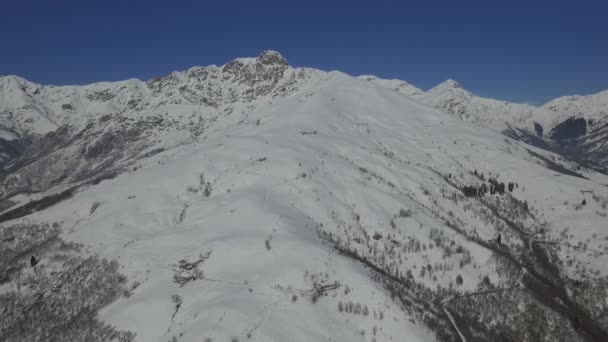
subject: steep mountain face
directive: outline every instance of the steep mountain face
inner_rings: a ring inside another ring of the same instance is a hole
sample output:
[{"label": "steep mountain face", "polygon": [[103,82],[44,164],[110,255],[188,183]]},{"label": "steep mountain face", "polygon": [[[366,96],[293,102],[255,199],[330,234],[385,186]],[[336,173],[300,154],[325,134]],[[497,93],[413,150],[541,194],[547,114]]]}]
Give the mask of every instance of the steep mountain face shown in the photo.
[{"label": "steep mountain face", "polygon": [[608,115],[608,91],[604,91],[596,94],[585,96],[567,96],[558,98],[548,102],[541,107],[556,113],[549,118],[551,121],[547,120],[546,124],[551,129],[568,119],[573,118],[577,119],[581,118],[587,120],[590,129],[606,123]]},{"label": "steep mountain face", "polygon": [[33,98],[32,95],[38,95],[40,87],[16,76],[0,77],[0,125],[6,131],[14,132],[22,136],[30,136],[36,134],[44,134],[56,129],[58,125],[52,121],[54,115],[41,103]]},{"label": "steep mountain face", "polygon": [[572,96],[562,97],[551,101],[544,105],[544,109],[551,111],[553,115],[545,119],[545,125],[549,139],[553,142],[552,146],[558,151],[569,158],[603,171],[604,173],[608,172],[608,90],[597,94],[585,96]]},{"label": "steep mountain face", "polygon": [[138,156],[145,156],[181,144],[194,141],[221,117],[230,116],[229,122],[241,124],[247,120],[248,113],[260,103],[288,95],[314,82],[319,77],[314,70],[288,68],[285,59],[278,53],[269,51],[257,58],[237,59],[223,66],[197,67],[146,82],[135,80],[111,83],[101,83],[84,86],[40,86],[12,76],[1,78],[0,127],[17,132],[32,142],[19,160],[7,164],[10,154],[4,162],[6,176],[0,187],[1,197],[5,198],[20,193],[42,192],[57,184],[77,182],[115,172],[127,166]]},{"label": "steep mountain face", "polygon": [[[353,77],[340,73],[290,67],[277,52],[266,52],[256,58],[240,58],[221,67],[194,68],[147,82],[134,80],[77,87],[45,87],[29,84],[24,91],[37,101],[32,121],[16,99],[0,103],[5,112],[20,113],[24,123],[5,128],[33,138],[23,154],[8,162],[2,182],[5,203],[0,214],[0,250],[10,251],[0,255],[0,306],[16,313],[10,320],[0,318],[0,339],[10,341],[53,339],[99,341],[398,341],[599,341],[608,339],[608,273],[605,219],[608,214],[608,177],[550,153],[432,107],[397,82]],[[58,127],[46,133],[40,127],[47,120]]]}]

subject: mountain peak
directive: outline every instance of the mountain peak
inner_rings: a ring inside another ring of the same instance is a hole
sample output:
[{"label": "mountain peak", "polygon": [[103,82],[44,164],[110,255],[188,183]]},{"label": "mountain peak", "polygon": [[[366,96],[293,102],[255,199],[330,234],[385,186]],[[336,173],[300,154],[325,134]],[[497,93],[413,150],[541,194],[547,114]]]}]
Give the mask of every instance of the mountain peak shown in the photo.
[{"label": "mountain peak", "polygon": [[447,80],[439,84],[436,88],[440,88],[438,87],[445,88],[449,88],[453,89],[462,88],[460,84],[456,81],[452,79],[447,79]]},{"label": "mountain peak", "polygon": [[261,53],[257,59],[261,64],[268,65],[284,65],[284,66],[288,65],[288,63],[281,53],[278,52],[273,50],[266,50]]},{"label": "mountain peak", "polygon": [[7,75],[5,76],[0,76],[0,84],[4,84],[8,85],[13,84],[13,85],[22,86],[26,84],[31,83],[25,79],[15,75]]},{"label": "mountain peak", "polygon": [[472,94],[466,90],[456,81],[452,79],[448,79],[429,90],[430,93],[442,93],[459,94],[459,96],[465,95],[468,96],[472,96]]}]

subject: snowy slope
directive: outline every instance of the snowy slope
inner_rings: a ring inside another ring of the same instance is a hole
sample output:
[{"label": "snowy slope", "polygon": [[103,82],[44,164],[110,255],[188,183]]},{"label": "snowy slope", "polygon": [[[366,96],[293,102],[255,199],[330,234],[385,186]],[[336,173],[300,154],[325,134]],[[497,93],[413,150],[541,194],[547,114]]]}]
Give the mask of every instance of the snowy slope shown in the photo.
[{"label": "snowy slope", "polygon": [[512,103],[491,99],[483,98],[475,95],[461,87],[456,81],[451,80],[447,80],[428,91],[419,97],[420,100],[434,107],[459,116],[461,118],[474,123],[501,131],[510,127],[516,127],[533,130],[534,125],[535,115],[537,109],[529,105]]},{"label": "snowy slope", "polygon": [[571,117],[582,118],[590,122],[590,126],[605,124],[608,119],[608,91],[604,91],[599,93],[585,96],[578,95],[561,97],[550,101],[542,106],[542,107],[555,113],[549,118],[545,119],[547,127],[551,129],[560,123]]},{"label": "snowy slope", "polygon": [[419,101],[456,116],[463,120],[501,132],[509,137],[527,142],[543,149],[557,153],[571,160],[607,173],[608,166],[608,92],[604,91],[597,94],[585,96],[567,96],[553,100],[540,107],[485,98],[476,95],[464,89],[455,80],[448,80],[425,92],[399,80],[383,80],[375,77],[361,76],[365,79],[377,85],[392,88]]},{"label": "snowy slope", "polygon": [[[77,187],[64,200],[23,216],[23,206],[67,186],[66,181],[47,183],[31,173],[30,183],[46,183],[43,193],[13,193],[7,198],[17,204],[2,214],[3,226],[57,222],[64,240],[84,243],[88,252],[118,261],[133,291],[102,309],[99,318],[117,328],[136,332],[136,341],[217,341],[240,340],[265,341],[458,341],[459,335],[486,340],[537,341],[540,333],[547,340],[572,341],[607,337],[606,309],[606,233],[604,229],[608,199],[608,177],[584,168],[578,170],[558,156],[473,125],[382,84],[340,73],[288,67],[280,55],[271,52],[254,59],[238,59],[222,67],[196,68],[141,85],[137,82],[86,86],[75,91],[107,89],[116,107],[138,97],[143,109],[128,109],[103,124],[87,128],[102,133],[123,122],[125,128],[112,137],[130,131],[146,118],[161,117],[134,137],[134,142],[146,141],[144,150],[164,148],[152,154],[126,153],[123,145],[110,150],[111,167],[129,165],[111,178]],[[85,118],[103,114],[110,107],[74,102],[80,112],[54,116],[53,120],[87,126]],[[491,185],[490,179],[516,183],[510,192],[465,197],[465,186]],[[62,157],[92,142],[78,133],[53,152]],[[35,250],[43,255],[39,273],[54,267],[44,248]],[[17,169],[11,175],[20,179],[25,169]],[[191,130],[196,122],[205,122],[201,129]],[[481,292],[462,299],[459,294]],[[58,103],[79,97],[68,95]],[[92,163],[85,155],[78,162]],[[581,247],[561,248],[557,243]]]},{"label": "snowy slope", "polygon": [[49,113],[49,109],[41,103],[33,98],[30,93],[35,93],[39,86],[15,76],[5,76],[0,78],[0,126],[7,130],[16,132],[22,135],[29,134],[44,134],[57,129],[57,124],[52,120],[53,114]]},{"label": "snowy slope", "polygon": [[372,77],[360,76],[375,84],[389,88],[396,88],[396,85],[403,84],[404,91],[400,92],[428,105],[454,115],[466,121],[500,131],[516,127],[533,131],[538,109],[537,107],[480,97],[466,90],[456,81],[449,79],[427,91],[423,91],[410,85],[403,81],[395,80],[384,80]]},{"label": "snowy slope", "polygon": [[[31,145],[20,160],[7,167],[12,174],[0,186],[0,191],[6,198],[21,192],[44,191],[60,182],[72,184],[114,169],[126,167],[134,157],[145,155],[198,139],[202,132],[222,121],[231,124],[245,124],[249,112],[262,102],[286,96],[315,84],[321,75],[315,70],[289,68],[282,56],[275,52],[266,52],[257,58],[237,59],[223,66],[194,67],[184,72],[178,72],[146,82],[135,80],[79,86],[39,86],[11,76],[1,78],[2,84],[12,85],[3,94],[4,100],[0,102],[0,127],[12,130],[31,140]],[[15,126],[15,115],[24,123]],[[42,130],[42,122],[54,122]],[[20,85],[14,86],[18,80]]]},{"label": "snowy slope", "polygon": [[380,78],[372,75],[362,75],[357,77],[377,85],[379,85],[386,88],[393,89],[398,92],[411,97],[417,97],[423,94],[425,92],[420,89],[402,80],[394,79],[389,80]]}]

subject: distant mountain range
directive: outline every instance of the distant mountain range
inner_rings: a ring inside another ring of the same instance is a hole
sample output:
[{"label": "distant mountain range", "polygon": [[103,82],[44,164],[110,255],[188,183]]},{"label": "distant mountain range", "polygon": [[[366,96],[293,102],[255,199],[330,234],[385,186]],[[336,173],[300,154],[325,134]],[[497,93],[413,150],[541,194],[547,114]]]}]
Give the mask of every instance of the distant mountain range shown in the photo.
[{"label": "distant mountain range", "polygon": [[607,91],[594,95],[559,98],[539,107],[477,97],[451,79],[426,92],[405,82],[290,66],[280,52],[266,51],[253,58],[238,58],[221,66],[195,67],[148,81],[132,80],[77,86],[42,86],[15,76],[0,77],[0,341],[205,341],[594,341],[608,341],[608,231]]}]

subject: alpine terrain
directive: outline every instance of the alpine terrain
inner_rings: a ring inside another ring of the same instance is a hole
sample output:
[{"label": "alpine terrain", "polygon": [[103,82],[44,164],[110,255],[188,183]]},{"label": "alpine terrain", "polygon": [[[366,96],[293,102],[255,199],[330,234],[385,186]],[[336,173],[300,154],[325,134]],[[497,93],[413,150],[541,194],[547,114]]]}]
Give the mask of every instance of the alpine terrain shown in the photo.
[{"label": "alpine terrain", "polygon": [[290,66],[279,52],[266,51],[256,58],[238,58],[221,66],[196,67],[147,81],[130,80],[81,86],[45,86],[14,76],[0,77],[0,341],[377,341],[608,341],[608,92],[556,99],[540,107],[480,98],[451,79],[426,92],[405,82]]}]

